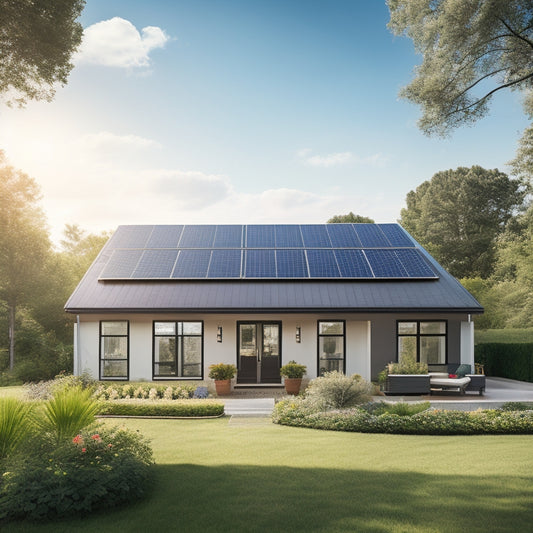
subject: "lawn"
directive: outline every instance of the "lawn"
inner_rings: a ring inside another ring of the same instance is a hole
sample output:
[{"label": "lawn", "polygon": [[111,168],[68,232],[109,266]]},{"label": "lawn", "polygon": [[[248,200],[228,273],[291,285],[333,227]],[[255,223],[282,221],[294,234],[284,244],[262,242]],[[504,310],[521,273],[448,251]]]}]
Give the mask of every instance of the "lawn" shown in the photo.
[{"label": "lawn", "polygon": [[151,438],[157,462],[155,487],[147,500],[127,508],[47,525],[13,524],[2,528],[3,532],[19,531],[36,532],[118,532],[155,531],[212,532],[216,531],[283,532],[299,531],[312,532],[402,532],[525,531],[530,529],[533,518],[533,471],[532,436],[511,436],[434,437],[341,433],[277,426],[264,419],[226,418],[202,421],[128,420],[125,424]]}]

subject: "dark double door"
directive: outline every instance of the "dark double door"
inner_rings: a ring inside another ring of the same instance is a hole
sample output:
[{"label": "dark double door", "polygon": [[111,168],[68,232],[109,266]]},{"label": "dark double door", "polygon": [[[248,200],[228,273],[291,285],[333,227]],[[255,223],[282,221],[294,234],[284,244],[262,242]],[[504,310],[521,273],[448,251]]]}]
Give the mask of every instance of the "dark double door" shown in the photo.
[{"label": "dark double door", "polygon": [[237,322],[238,346],[238,370],[237,379],[238,383],[281,383],[279,371],[281,359],[281,322]]}]

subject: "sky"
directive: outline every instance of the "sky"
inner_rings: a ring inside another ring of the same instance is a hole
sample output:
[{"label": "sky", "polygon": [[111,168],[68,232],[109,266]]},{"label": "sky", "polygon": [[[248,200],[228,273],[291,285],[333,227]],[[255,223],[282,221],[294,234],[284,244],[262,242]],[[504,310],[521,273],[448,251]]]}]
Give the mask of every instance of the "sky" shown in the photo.
[{"label": "sky", "polygon": [[333,216],[353,212],[383,223],[398,220],[407,193],[441,170],[475,165],[507,171],[523,129],[528,125],[518,93],[497,93],[488,116],[473,126],[459,129],[448,139],[428,138],[416,127],[421,109],[398,97],[398,91],[412,79],[414,67],[421,61],[409,39],[393,36],[386,27],[390,15],[384,0],[123,0],[88,0],[80,21],[84,28],[83,43],[73,59],[75,66],[65,87],[59,87],[53,102],[33,102],[19,110],[0,103],[0,144],[10,164],[32,176],[41,187],[44,207],[53,239],[58,242],[66,224],[77,224],[88,232],[112,231],[120,224],[276,223],[323,223]]}]

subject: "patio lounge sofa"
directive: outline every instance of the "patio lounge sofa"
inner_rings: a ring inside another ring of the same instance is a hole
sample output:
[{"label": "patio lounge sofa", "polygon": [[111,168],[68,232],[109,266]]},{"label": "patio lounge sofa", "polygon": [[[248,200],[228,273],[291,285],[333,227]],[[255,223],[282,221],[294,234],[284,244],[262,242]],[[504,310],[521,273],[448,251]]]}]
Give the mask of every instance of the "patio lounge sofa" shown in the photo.
[{"label": "patio lounge sofa", "polygon": [[[430,379],[431,389],[437,391],[455,391],[463,394],[466,392],[476,392],[480,395],[484,394],[486,383],[486,377],[482,374],[471,374],[471,365],[461,364],[450,364],[448,365],[430,365]],[[450,374],[458,376],[455,378],[450,378]]]}]

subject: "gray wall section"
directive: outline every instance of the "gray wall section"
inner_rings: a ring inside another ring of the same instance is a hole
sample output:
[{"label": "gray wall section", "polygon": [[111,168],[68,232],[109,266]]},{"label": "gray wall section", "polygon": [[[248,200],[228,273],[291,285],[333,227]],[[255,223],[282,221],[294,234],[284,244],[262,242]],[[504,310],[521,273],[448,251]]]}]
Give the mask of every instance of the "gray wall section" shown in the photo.
[{"label": "gray wall section", "polygon": [[447,349],[448,363],[460,363],[461,351],[461,321],[467,320],[467,315],[454,315],[438,314],[424,315],[417,313],[403,315],[393,314],[373,315],[370,317],[371,323],[371,340],[372,352],[371,373],[372,379],[377,379],[378,374],[382,371],[389,362],[397,360],[397,351],[396,326],[397,320],[447,320],[448,324],[448,344]]}]

